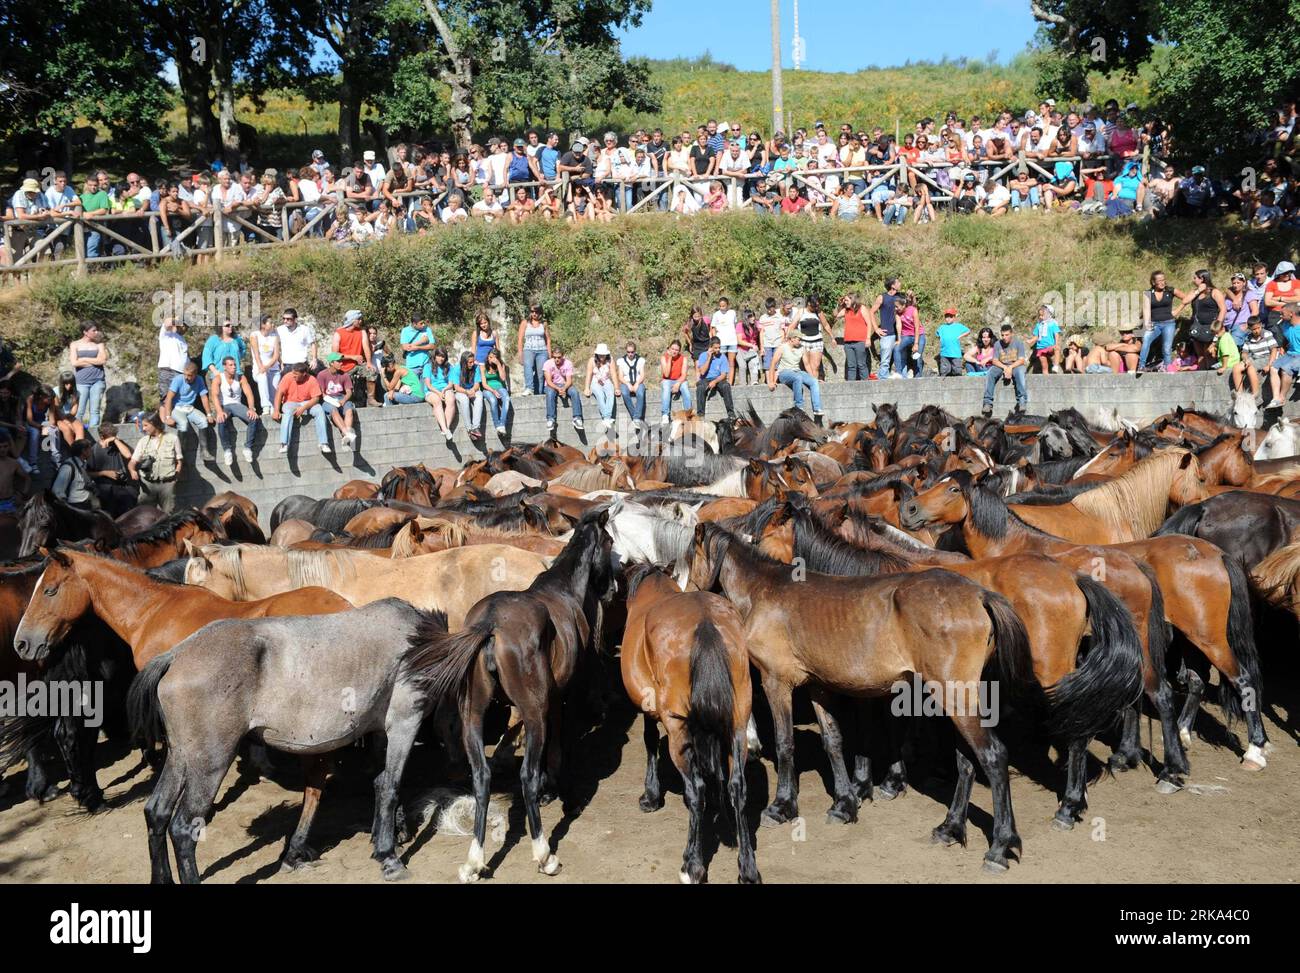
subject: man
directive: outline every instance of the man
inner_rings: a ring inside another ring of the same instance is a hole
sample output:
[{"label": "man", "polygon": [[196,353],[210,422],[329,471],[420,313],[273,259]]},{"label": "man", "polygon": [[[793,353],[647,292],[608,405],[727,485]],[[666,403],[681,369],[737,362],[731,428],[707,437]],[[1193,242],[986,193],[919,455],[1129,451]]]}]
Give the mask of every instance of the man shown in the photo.
[{"label": "man", "polygon": [[488,186],[498,190],[507,186],[508,174],[511,156],[508,145],[504,139],[493,138],[489,143],[491,151],[486,161],[486,165],[489,181]]},{"label": "man", "polygon": [[564,154],[557,163],[557,173],[561,176],[568,176],[570,188],[575,185],[582,185],[590,190],[596,184],[593,176],[594,166],[587,154],[587,142],[580,138],[573,143],[569,152]]},{"label": "man", "polygon": [[750,195],[749,200],[755,211],[768,215],[774,215],[779,208],[781,199],[780,193],[771,188],[766,177],[759,177],[756,181],[753,191]]},{"label": "man", "polygon": [[311,158],[310,167],[314,169],[318,175],[322,174],[330,165],[326,160],[322,150],[317,149],[312,151]]},{"label": "man", "polygon": [[180,443],[176,434],[168,430],[158,413],[151,413],[142,420],[143,434],[137,444],[128,465],[129,476],[140,484],[140,503],[157,505],[166,514],[173,512],[175,505],[175,483],[183,471],[183,461]]},{"label": "man", "polygon": [[627,413],[634,423],[644,424],[646,405],[645,378],[645,359],[639,355],[636,342],[629,340],[625,347],[625,355],[617,361],[620,394]]},{"label": "man", "polygon": [[815,420],[820,424],[825,416],[822,410],[819,384],[817,378],[802,370],[802,335],[796,328],[785,337],[773,358],[767,372],[767,383],[769,390],[775,390],[778,382],[792,388],[794,407],[802,409],[805,387],[809,391]]},{"label": "man", "polygon": [[78,198],[69,185],[66,173],[60,170],[55,172],[51,186],[45,192],[46,205],[52,216],[71,216],[75,214],[80,205]]},{"label": "man", "polygon": [[343,182],[344,194],[344,201],[350,204],[356,204],[368,208],[375,197],[377,190],[366,171],[363,163],[359,162],[353,164],[351,170]]},{"label": "man", "polygon": [[1252,395],[1258,396],[1263,378],[1267,378],[1270,384],[1271,398],[1265,408],[1281,408],[1280,394],[1280,373],[1273,368],[1281,350],[1277,341],[1272,333],[1264,329],[1258,317],[1250,317],[1248,325],[1247,335],[1241,347],[1241,353],[1246,365],[1246,372],[1251,388]]},{"label": "man", "polygon": [[554,434],[557,424],[557,399],[564,399],[569,402],[573,412],[573,423],[574,429],[581,432],[584,428],[583,424],[581,398],[574,384],[574,367],[572,361],[568,360],[558,344],[552,342],[552,357],[546,361],[543,370],[546,400],[547,425],[550,432]]},{"label": "man", "polygon": [[1174,201],[1175,214],[1186,216],[1205,216],[1210,213],[1213,196],[1213,187],[1206,174],[1205,167],[1197,165],[1192,167],[1190,176],[1180,182]]},{"label": "man", "polygon": [[1287,303],[1281,309],[1280,316],[1286,351],[1273,361],[1273,369],[1279,376],[1280,385],[1276,397],[1282,404],[1287,401],[1296,376],[1300,373],[1300,303]]},{"label": "man", "polygon": [[282,323],[276,330],[280,345],[283,370],[287,371],[294,365],[299,363],[310,364],[314,369],[318,363],[316,338],[310,326],[299,323],[295,308],[286,308],[282,315]]},{"label": "man", "polygon": [[561,156],[558,147],[560,139],[558,134],[554,132],[549,132],[546,138],[545,144],[537,150],[535,157],[541,175],[541,179],[549,183],[555,182],[558,177],[557,167]]},{"label": "man", "polygon": [[713,394],[721,397],[726,409],[728,422],[736,419],[730,384],[728,380],[729,368],[727,356],[722,353],[720,339],[715,335],[710,340],[708,350],[701,354],[696,363],[697,373],[696,396],[700,418],[705,417],[708,398]]},{"label": "man", "polygon": [[310,415],[314,421],[320,452],[326,455],[332,453],[327,441],[326,416],[321,404],[322,392],[317,380],[309,373],[306,361],[294,363],[291,373],[278,386],[271,416],[280,425],[280,454],[287,453],[294,425],[293,421],[294,416]]},{"label": "man", "polygon": [[212,188],[211,201],[215,209],[226,217],[222,223],[226,245],[232,246],[236,243],[240,226],[231,218],[245,200],[245,195],[241,186],[233,183],[230,171],[223,168],[218,175],[218,185]]},{"label": "man", "polygon": [[897,305],[901,282],[897,276],[886,280],[885,289],[876,299],[871,308],[870,319],[873,336],[878,335],[880,339],[878,378],[882,380],[889,379],[892,365],[893,349],[897,339]]},{"label": "man", "polygon": [[[13,212],[13,218],[17,220],[32,221],[35,225],[49,217],[49,210],[38,181],[33,178],[26,178],[12,198],[10,205]],[[41,226],[37,225],[15,226],[11,232],[11,240],[14,258],[21,256],[36,239],[41,231]]]},{"label": "man", "polygon": [[534,155],[529,153],[527,145],[523,139],[515,138],[513,145],[513,152],[509,157],[507,168],[507,179],[510,184],[541,180],[541,173]]},{"label": "man", "polygon": [[16,518],[20,515],[19,491],[26,492],[31,488],[26,463],[15,455],[16,451],[15,441],[7,429],[0,429],[0,514],[8,515]]},{"label": "man", "polygon": [[726,151],[721,155],[719,163],[720,174],[730,181],[729,194],[733,200],[737,198],[737,189],[741,200],[748,197],[750,184],[746,177],[750,173],[751,163],[750,156],[741,149],[739,141],[732,139]]},{"label": "man", "polygon": [[371,382],[374,378],[371,362],[373,352],[370,343],[367,329],[364,325],[362,311],[350,310],[345,313],[343,325],[334,332],[331,339],[331,351],[341,355],[340,371],[351,378],[359,379],[367,393],[367,404],[382,405]]},{"label": "man", "polygon": [[491,186],[485,186],[483,192],[483,198],[473,204],[471,215],[475,218],[483,219],[487,224],[504,217],[504,209],[498,200],[495,189]]},{"label": "man", "polygon": [[204,434],[216,417],[211,404],[207,385],[200,376],[198,364],[191,359],[186,362],[182,374],[173,380],[160,410],[161,419],[165,425],[176,427],[178,434],[183,434],[192,425],[207,462],[215,462],[215,456]]},{"label": "man", "polygon": [[222,370],[215,381],[215,419],[223,448],[223,461],[228,468],[233,463],[234,419],[239,419],[246,426],[245,443],[242,453],[244,460],[249,463],[253,462],[253,449],[259,422],[258,414],[252,406],[254,400],[251,387],[245,375],[237,374],[237,363],[233,356],[228,355],[222,359]]},{"label": "man", "polygon": [[190,357],[187,342],[184,336],[184,321],[176,317],[166,317],[160,327],[158,338],[159,355],[157,364],[158,378],[158,392],[160,401],[165,399],[174,380],[181,375]]},{"label": "man", "polygon": [[363,154],[363,168],[372,189],[373,197],[370,203],[370,210],[377,210],[382,202],[379,189],[384,185],[387,173],[383,165],[376,161],[376,153],[372,150],[366,150]]},{"label": "man", "polygon": [[325,355],[326,366],[315,378],[320,388],[323,407],[327,418],[338,430],[345,443],[355,451],[356,435],[353,428],[355,417],[355,407],[352,400],[353,388],[351,377],[343,370],[344,358],[339,352],[335,351]]},{"label": "man", "polygon": [[118,437],[118,427],[112,423],[102,423],[99,429],[98,442],[92,447],[86,466],[90,474],[95,492],[103,509],[113,517],[118,517],[137,505],[138,486],[129,473],[128,463],[132,457],[131,449]]},{"label": "man", "polygon": [[436,344],[436,339],[432,330],[423,316],[417,314],[412,317],[410,324],[401,331],[399,339],[400,348],[404,354],[404,366],[416,375],[421,375]]},{"label": "man", "polygon": [[1017,409],[1023,410],[1027,405],[1027,396],[1025,373],[1028,358],[1024,344],[1014,336],[1012,326],[1004,323],[1001,327],[999,340],[994,344],[995,354],[988,368],[983,399],[982,416],[991,417],[996,385],[999,380],[1014,382]]},{"label": "man", "polygon": [[[95,177],[87,179],[79,201],[83,217],[92,220],[110,214],[112,205],[110,197]],[[102,236],[100,232],[87,228],[85,235],[85,251],[88,258],[99,257]]]}]

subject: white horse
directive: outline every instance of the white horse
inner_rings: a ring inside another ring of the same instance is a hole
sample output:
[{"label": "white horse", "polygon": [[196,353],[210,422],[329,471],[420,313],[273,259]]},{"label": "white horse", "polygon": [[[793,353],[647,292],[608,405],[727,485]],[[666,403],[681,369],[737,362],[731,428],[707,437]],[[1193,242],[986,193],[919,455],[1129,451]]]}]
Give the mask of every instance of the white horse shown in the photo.
[{"label": "white horse", "polygon": [[1255,429],[1260,428],[1262,421],[1262,416],[1255,398],[1254,394],[1248,391],[1239,391],[1234,393],[1233,405],[1231,415],[1231,420],[1234,426],[1244,429]]},{"label": "white horse", "polygon": [[1300,455],[1300,419],[1292,418],[1283,418],[1270,429],[1255,452],[1253,458],[1259,460],[1280,459]]}]

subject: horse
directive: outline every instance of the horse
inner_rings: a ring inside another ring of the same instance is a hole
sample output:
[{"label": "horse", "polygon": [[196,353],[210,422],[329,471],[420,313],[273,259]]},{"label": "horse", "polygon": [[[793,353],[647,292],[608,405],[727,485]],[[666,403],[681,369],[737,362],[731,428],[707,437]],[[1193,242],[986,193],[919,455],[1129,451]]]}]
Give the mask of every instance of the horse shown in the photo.
[{"label": "horse", "polygon": [[[466,614],[463,628],[453,634],[437,634],[412,648],[403,660],[405,674],[434,701],[455,695],[459,703],[465,750],[470,763],[476,804],[474,834],[467,860],[458,871],[461,882],[477,881],[483,871],[490,779],[483,734],[484,715],[499,690],[521,714],[525,743],[521,780],[534,861],[543,874],[555,875],[561,866],[542,831],[540,806],[558,785],[561,755],[561,701],[585,654],[599,642],[599,606],[611,596],[615,579],[610,566],[611,541],[605,529],[608,512],[599,508],[582,517],[563,553],[522,591],[496,590],[476,602]],[[542,758],[545,746],[547,773],[543,779]]]},{"label": "horse", "polygon": [[1032,666],[1025,629],[1006,599],[944,569],[874,578],[842,577],[811,573],[796,581],[788,565],[762,554],[719,525],[698,524],[691,549],[690,580],[699,590],[721,592],[743,616],[750,659],[760,672],[775,726],[778,781],[775,799],[763,813],[764,821],[779,824],[798,817],[791,698],[794,687],[809,686],[834,778],[835,800],[828,819],[846,822],[856,820],[858,797],[843,763],[840,726],[831,711],[833,693],[860,698],[889,694],[908,672],[945,687],[942,706],[961,738],[957,756],[960,779],[949,816],[933,832],[935,839],[950,845],[965,836],[958,826],[956,807],[975,774],[966,750],[971,751],[984,770],[992,789],[995,821],[985,867],[1005,872],[1008,859],[1022,848],[1012,809],[1005,745],[959,697],[979,686],[982,672],[995,653],[1009,687],[1016,693],[1033,693]]},{"label": "horse", "polygon": [[[819,522],[807,504],[794,497],[756,515],[751,528],[762,550],[788,562],[798,558],[808,569],[826,574],[870,576],[943,567],[1007,597],[1026,628],[1034,675],[1051,705],[1049,727],[1069,745],[1068,784],[1054,820],[1061,829],[1071,829],[1086,808],[1086,747],[1089,739],[1113,725],[1120,710],[1132,705],[1141,693],[1142,649],[1133,619],[1122,603],[1094,578],[1073,571],[1046,555],[1027,553],[970,561],[948,553],[876,542],[863,549],[844,541]],[[907,788],[901,760],[892,767],[882,789],[890,799]],[[860,795],[869,800],[872,788],[868,762],[860,763]],[[788,533],[787,548],[779,553],[768,546],[776,531]],[[1088,650],[1081,666],[1077,660],[1082,649]]]},{"label": "horse", "polygon": [[316,530],[314,525],[304,520],[298,519],[289,519],[280,523],[272,533],[268,541],[269,545],[287,548],[301,541],[308,540]]},{"label": "horse", "polygon": [[225,541],[227,537],[224,527],[203,512],[192,508],[178,511],[141,532],[128,536],[104,552],[120,560],[142,569],[158,567],[188,553],[188,545],[206,545]]},{"label": "horse", "polygon": [[658,771],[659,723],[667,732],[669,757],[682,776],[690,822],[680,878],[684,884],[697,884],[708,879],[700,848],[702,818],[710,789],[720,796],[726,787],[736,830],[740,882],[747,885],[761,881],[745,816],[747,740],[752,694],[743,622],[733,604],[709,592],[682,592],[673,580],[651,565],[637,565],[628,575],[627,616],[619,657],[623,682],[630,699],[643,713],[643,737],[647,754],[645,787],[638,806],[647,813],[664,807]]},{"label": "horse", "polygon": [[381,481],[377,496],[386,500],[398,500],[431,506],[439,499],[440,493],[437,482],[422,463],[416,466],[395,467],[388,471]]},{"label": "horse", "polygon": [[230,504],[238,506],[251,522],[257,523],[259,514],[257,504],[250,499],[232,491],[224,491],[215,495],[206,502],[201,509],[205,512],[220,509]]},{"label": "horse", "polygon": [[357,514],[372,507],[385,505],[383,501],[376,499],[340,499],[330,498],[318,500],[302,495],[291,495],[278,502],[271,514],[270,525],[272,532],[284,521],[290,519],[303,519],[322,529],[333,531],[340,531],[348,521]]},{"label": "horse", "polygon": [[[362,499],[371,500],[378,497],[380,485],[372,481],[360,479],[355,479],[347,482],[335,490],[332,496],[336,499]],[[276,525],[272,524],[273,531]]]},{"label": "horse", "polygon": [[310,551],[285,550],[270,546],[240,545],[203,547],[185,566],[185,583],[202,586],[222,597],[241,602],[265,597],[308,586],[326,587],[358,607],[397,593],[422,610],[443,610],[453,631],[460,628],[469,609],[490,591],[525,589],[550,563],[548,558],[507,545],[488,544],[457,548],[403,559],[382,559],[363,552],[350,550]]},{"label": "horse", "polygon": [[53,546],[56,541],[78,541],[88,539],[105,546],[114,546],[122,540],[122,532],[108,515],[98,510],[82,510],[60,501],[48,489],[35,492],[24,504],[19,519],[20,542],[18,556],[25,559],[41,548]]},{"label": "horse", "polygon": [[118,516],[114,522],[124,536],[142,532],[163,520],[168,516],[159,508],[151,504],[140,504]]},{"label": "horse", "polygon": [[1180,508],[1153,534],[1157,537],[1172,534],[1189,535],[1208,541],[1242,562],[1250,571],[1273,552],[1289,544],[1300,533],[1300,500],[1291,499],[1248,491],[1234,490]]},{"label": "horse", "polygon": [[392,537],[391,558],[401,558],[468,545],[503,544],[549,557],[556,557],[563,549],[566,543],[558,538],[531,533],[514,533],[494,530],[437,519],[418,517],[403,525]]},{"label": "horse", "polygon": [[226,539],[233,542],[263,544],[267,543],[267,538],[255,518],[250,518],[245,507],[235,502],[231,502],[215,508],[205,508],[212,516],[216,523],[220,525]]},{"label": "horse", "polygon": [[[244,737],[249,734],[264,745],[303,756],[318,769],[324,767],[323,756],[373,733],[383,739],[384,764],[376,779],[372,845],[385,880],[403,879],[408,872],[396,854],[398,788],[419,727],[431,708],[430,700],[400,662],[411,646],[446,633],[446,618],[439,613],[419,611],[398,598],[385,598],[358,610],[287,618],[231,619],[210,624],[147,664],[127,698],[132,726],[147,745],[166,738],[168,755],[145,807],[152,883],[171,884],[172,874],[166,844],[169,830],[181,883],[198,884],[200,876],[195,859],[195,848],[220,786]],[[290,866],[313,855],[306,843],[325,774],[311,773],[299,823],[287,843],[283,861]]]}]

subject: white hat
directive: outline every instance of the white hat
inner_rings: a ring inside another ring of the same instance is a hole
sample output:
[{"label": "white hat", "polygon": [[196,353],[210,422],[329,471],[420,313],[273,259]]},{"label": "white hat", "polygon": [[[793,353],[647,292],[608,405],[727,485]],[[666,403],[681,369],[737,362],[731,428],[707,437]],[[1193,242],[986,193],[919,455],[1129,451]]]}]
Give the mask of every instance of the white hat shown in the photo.
[{"label": "white hat", "polygon": [[1046,98],[1043,103],[1051,107],[1055,107],[1057,102],[1052,98]]},{"label": "white hat", "polygon": [[1295,265],[1289,261],[1281,261],[1276,267],[1273,274],[1274,277],[1278,276],[1284,273],[1295,273]]},{"label": "white hat", "polygon": [[368,162],[372,162],[375,160],[376,156],[375,152],[372,150],[366,150],[363,154],[363,160]]},{"label": "white hat", "polygon": [[602,342],[597,344],[594,350],[593,354],[597,356],[610,356],[610,350],[607,344]]}]

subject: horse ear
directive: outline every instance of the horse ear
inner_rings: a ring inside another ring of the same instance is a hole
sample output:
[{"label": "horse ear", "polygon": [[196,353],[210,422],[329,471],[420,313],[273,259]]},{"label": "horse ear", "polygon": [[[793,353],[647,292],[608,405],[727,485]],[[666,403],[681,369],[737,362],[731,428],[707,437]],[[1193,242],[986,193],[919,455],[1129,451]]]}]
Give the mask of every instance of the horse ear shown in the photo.
[{"label": "horse ear", "polygon": [[748,469],[756,475],[761,475],[765,472],[766,466],[765,462],[759,459],[750,459],[748,462]]},{"label": "horse ear", "polygon": [[705,536],[705,523],[701,522],[695,526],[693,534],[695,543],[702,543]]},{"label": "horse ear", "polygon": [[409,522],[409,537],[412,542],[418,543],[423,539],[424,531],[420,526],[417,519],[414,519]]},{"label": "horse ear", "polygon": [[182,549],[187,557],[195,557],[199,555],[193,543],[189,538],[182,539]]},{"label": "horse ear", "polygon": [[1181,458],[1179,464],[1179,469],[1187,469],[1191,467],[1195,458],[1194,454],[1191,452],[1186,452]]},{"label": "horse ear", "polygon": [[106,553],[112,548],[105,537],[99,537],[94,539],[92,545],[92,549],[99,553]]}]

